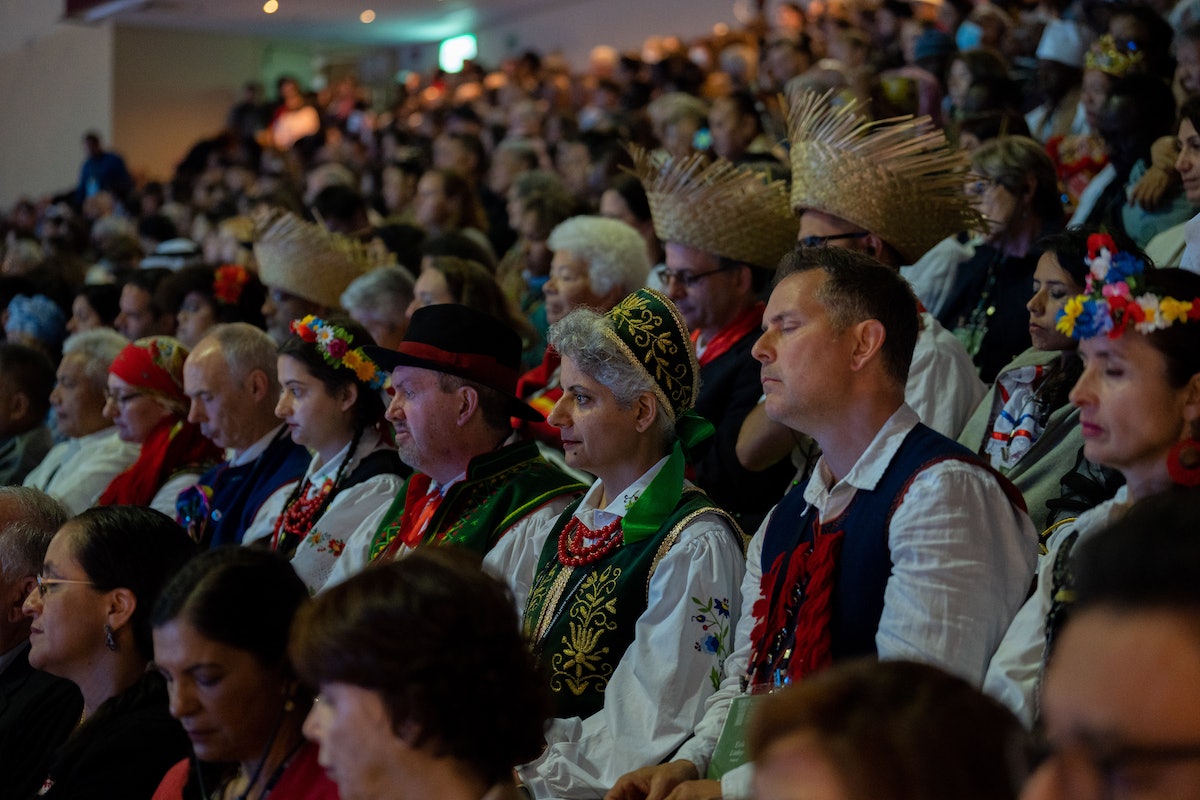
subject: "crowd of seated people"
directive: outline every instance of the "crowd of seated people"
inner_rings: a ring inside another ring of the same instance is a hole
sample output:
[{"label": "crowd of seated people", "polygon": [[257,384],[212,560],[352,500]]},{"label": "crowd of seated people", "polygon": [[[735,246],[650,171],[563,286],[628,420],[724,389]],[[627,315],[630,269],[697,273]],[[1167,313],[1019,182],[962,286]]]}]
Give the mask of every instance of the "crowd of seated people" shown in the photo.
[{"label": "crowd of seated people", "polygon": [[148,183],[89,131],[79,185],[17,202],[0,221],[0,688],[0,797],[395,798],[629,800],[1095,797],[1192,797],[1200,783],[1200,560],[1196,556],[1200,434],[1200,3],[997,2],[770,3],[743,27],[690,41],[654,35],[634,54],[597,46],[584,72],[537,52],[453,73],[410,74],[383,107],[351,76],[314,92],[287,76],[269,103],[254,82],[212,139],[180,143],[176,173]]}]

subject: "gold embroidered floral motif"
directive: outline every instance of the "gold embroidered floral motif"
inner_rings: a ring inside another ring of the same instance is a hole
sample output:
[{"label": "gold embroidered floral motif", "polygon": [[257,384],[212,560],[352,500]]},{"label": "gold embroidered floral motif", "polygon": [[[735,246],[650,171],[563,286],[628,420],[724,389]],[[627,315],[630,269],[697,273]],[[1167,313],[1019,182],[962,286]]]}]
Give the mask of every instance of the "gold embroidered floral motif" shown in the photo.
[{"label": "gold embroidered floral motif", "polygon": [[551,689],[556,692],[566,690],[577,696],[590,691],[603,692],[616,666],[605,659],[611,650],[608,646],[599,646],[604,634],[619,627],[613,619],[616,614],[616,588],[622,569],[610,566],[588,575],[582,582],[569,610],[568,635],[562,637],[562,651],[551,657]]},{"label": "gold embroidered floral motif", "polygon": [[650,298],[639,292],[629,295],[608,313],[614,324],[618,336],[630,343],[634,352],[643,354],[644,366],[667,395],[673,407],[678,409],[690,404],[689,353],[680,353],[680,344],[673,326],[664,321],[663,312],[651,307]]}]

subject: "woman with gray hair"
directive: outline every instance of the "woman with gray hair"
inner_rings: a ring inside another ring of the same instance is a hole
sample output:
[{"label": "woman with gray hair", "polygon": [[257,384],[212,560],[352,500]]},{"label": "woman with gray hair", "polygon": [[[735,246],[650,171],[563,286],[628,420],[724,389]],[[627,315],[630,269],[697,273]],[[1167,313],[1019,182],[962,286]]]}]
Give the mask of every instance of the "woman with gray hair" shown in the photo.
[{"label": "woman with gray hair", "polygon": [[56,498],[69,508],[72,514],[78,514],[95,504],[100,495],[113,479],[136,460],[139,450],[138,444],[121,441],[111,420],[103,415],[106,398],[108,371],[115,357],[129,342],[110,328],[98,328],[73,335],[66,340],[50,400],[57,429],[66,439],[52,448],[40,464],[25,477],[23,485],[39,489]]},{"label": "woman with gray hair", "polygon": [[685,450],[712,433],[712,426],[693,412],[700,372],[685,323],[670,299],[652,289],[640,289],[604,314],[580,307],[551,328],[551,344],[561,355],[564,392],[548,418],[559,429],[568,464],[597,476],[589,491],[562,513],[542,547],[524,616],[525,631],[549,681],[556,711],[541,756],[516,770],[533,799],[604,793],[625,771],[665,760],[690,735],[716,685],[736,621],[730,610],[740,607],[739,589],[744,563],[737,524],[685,478]]},{"label": "woman with gray hair", "polygon": [[[621,221],[595,216],[575,216],[557,225],[550,233],[548,243],[553,255],[549,277],[543,288],[547,323],[554,325],[576,308],[588,307],[600,312],[608,311],[624,296],[645,285],[650,265],[644,241],[636,229]],[[546,415],[563,394],[559,378],[560,357],[551,346],[546,351],[541,364],[523,375],[518,383],[517,395]],[[561,447],[557,428],[550,424],[520,421],[519,427],[526,435],[557,448]]]},{"label": "woman with gray hair", "polygon": [[341,305],[351,318],[363,326],[379,346],[397,350],[406,332],[408,323],[406,311],[414,299],[414,278],[406,268],[394,265],[386,265],[372,270],[352,281],[340,298]]}]

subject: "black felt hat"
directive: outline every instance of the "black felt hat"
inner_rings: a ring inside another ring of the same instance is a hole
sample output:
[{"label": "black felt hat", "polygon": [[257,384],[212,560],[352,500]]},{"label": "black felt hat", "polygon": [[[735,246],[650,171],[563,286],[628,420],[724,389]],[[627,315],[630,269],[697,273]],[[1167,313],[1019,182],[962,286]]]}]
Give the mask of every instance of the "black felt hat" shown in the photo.
[{"label": "black felt hat", "polygon": [[398,366],[411,366],[458,376],[491,388],[509,397],[509,411],[512,416],[531,421],[544,421],[543,414],[516,397],[515,391],[521,371],[522,340],[510,327],[491,316],[459,304],[437,304],[417,309],[412,315],[405,336],[397,350],[379,347],[365,347],[363,351],[383,369],[389,371]]}]

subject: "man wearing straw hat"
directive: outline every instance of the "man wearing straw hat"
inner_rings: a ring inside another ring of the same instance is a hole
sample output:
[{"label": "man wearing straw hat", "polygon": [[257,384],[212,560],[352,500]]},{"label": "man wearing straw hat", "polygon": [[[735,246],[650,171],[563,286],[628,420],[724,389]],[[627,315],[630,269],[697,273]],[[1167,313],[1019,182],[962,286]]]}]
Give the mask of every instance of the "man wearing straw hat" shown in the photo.
[{"label": "man wearing straw hat", "polygon": [[[857,111],[856,101],[834,106],[828,94],[794,93],[789,100],[788,119],[792,171],[791,210],[800,217],[798,240],[800,245],[840,247],[864,252],[891,268],[913,263],[938,242],[961,231],[982,227],[978,213],[969,203],[963,187],[968,161],[962,152],[951,148],[940,130],[933,129],[928,119],[874,124]],[[922,308],[921,325],[904,396],[924,424],[951,438],[957,437],[987,390],[963,344]],[[750,414],[738,444],[738,452],[748,466],[770,463],[791,447],[783,427],[770,422],[761,407]]]},{"label": "man wearing straw hat", "polygon": [[[904,389],[918,329],[915,295],[899,275],[864,254],[838,248],[803,248],[785,257],[764,315],[764,332],[755,345],[771,418],[791,428],[808,431],[823,451],[810,479],[786,495],[750,542],[742,591],[742,615],[721,682],[692,738],[678,749],[674,761],[628,773],[607,795],[608,800],[661,800],[685,782],[677,798],[749,797],[749,774],[737,750],[753,695],[768,692],[843,660],[862,656],[932,662],[979,685],[992,653],[1026,596],[1035,561],[1036,535],[1018,490],[968,450],[922,424],[904,401]],[[712,780],[690,784],[707,770]]]},{"label": "man wearing straw hat", "polygon": [[363,244],[347,237],[330,233],[320,226],[305,222],[289,212],[271,211],[256,219],[254,251],[259,267],[259,275],[267,290],[267,298],[262,307],[269,335],[279,344],[288,338],[290,322],[311,314],[326,317],[339,306],[340,296],[354,279],[382,263],[376,254]]},{"label": "man wearing straw hat", "polygon": [[760,173],[720,160],[709,162],[702,154],[661,164],[639,148],[632,147],[636,173],[646,189],[657,237],[665,243],[666,266],[657,271],[665,293],[675,302],[691,331],[701,368],[700,395],[694,409],[716,427],[715,437],[694,451],[695,481],[717,504],[734,514],[745,531],[755,530],[766,512],[779,499],[795,472],[784,451],[762,472],[751,472],[740,466],[734,449],[745,416],[754,408],[761,393],[758,365],[749,353],[760,332],[764,305],[758,299],[778,261],[794,244],[797,225],[789,210],[786,183],[766,180]]}]

